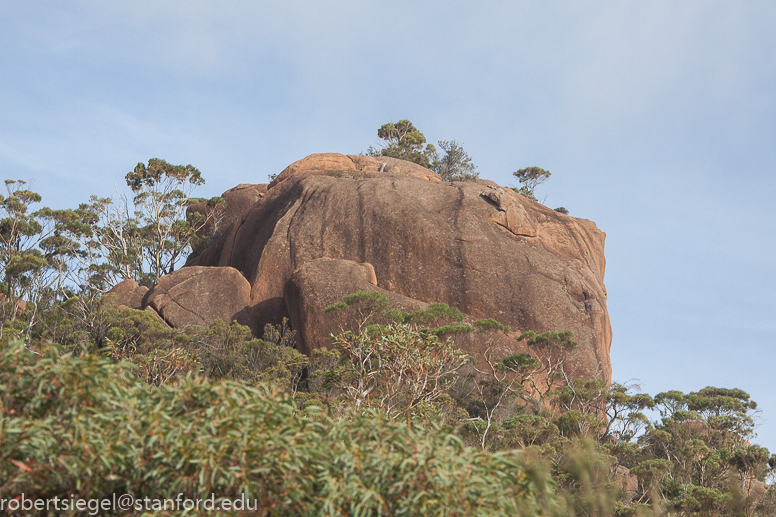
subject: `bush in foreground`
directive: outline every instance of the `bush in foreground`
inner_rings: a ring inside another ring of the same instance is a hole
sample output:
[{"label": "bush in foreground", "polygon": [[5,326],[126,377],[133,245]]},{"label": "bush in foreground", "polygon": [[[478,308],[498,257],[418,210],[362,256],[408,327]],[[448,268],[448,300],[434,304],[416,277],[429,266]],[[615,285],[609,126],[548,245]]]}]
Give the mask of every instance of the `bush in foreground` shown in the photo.
[{"label": "bush in foreground", "polygon": [[174,384],[152,387],[131,374],[131,366],[94,355],[69,356],[48,345],[32,352],[19,344],[9,344],[0,349],[0,498],[11,499],[24,493],[27,498],[79,497],[96,499],[128,493],[138,498],[166,498],[182,493],[188,498],[237,497],[258,498],[263,515],[533,515],[553,507],[552,484],[546,471],[523,461],[518,453],[489,453],[466,447],[446,429],[428,425],[424,427],[391,421],[376,413],[352,414],[350,418],[332,419],[313,407],[300,411],[289,396],[263,386],[255,387],[229,380],[215,381],[189,376]]}]

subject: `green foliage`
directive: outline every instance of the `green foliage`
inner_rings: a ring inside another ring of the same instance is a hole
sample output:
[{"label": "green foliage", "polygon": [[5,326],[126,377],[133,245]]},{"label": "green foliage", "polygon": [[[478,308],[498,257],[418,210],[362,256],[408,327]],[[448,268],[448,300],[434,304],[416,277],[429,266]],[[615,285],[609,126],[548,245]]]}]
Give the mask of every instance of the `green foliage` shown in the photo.
[{"label": "green foliage", "polygon": [[425,308],[408,313],[397,309],[389,309],[386,295],[376,290],[370,291],[363,291],[359,290],[346,296],[343,300],[324,307],[323,312],[339,318],[341,323],[340,327],[343,333],[347,327],[359,332],[367,328],[369,324],[376,322],[388,322],[409,324],[426,328],[438,337],[450,334],[470,332],[474,328],[458,323],[464,320],[463,314],[456,308],[443,303],[432,303]]},{"label": "green foliage", "polygon": [[432,162],[431,167],[445,182],[458,181],[475,181],[479,179],[479,175],[471,158],[459,143],[454,141],[438,141],[440,148],[445,152],[440,156],[436,156]]},{"label": "green foliage", "polygon": [[484,331],[493,331],[512,332],[512,328],[506,325],[504,325],[492,318],[488,318],[486,319],[482,319],[474,322],[475,326]]},{"label": "green foliage", "polygon": [[[630,388],[618,383],[613,383],[606,394],[606,406],[604,411],[607,417],[607,426],[603,430],[600,441],[618,444],[629,443],[640,434],[642,430],[650,425],[649,421],[645,415],[643,410],[655,408],[655,401],[651,396],[641,393],[631,393]],[[632,452],[626,449],[621,452],[627,453]],[[623,463],[623,456],[619,461]]]},{"label": "green foliage", "polygon": [[505,444],[509,446],[524,449],[536,445],[554,445],[556,441],[560,436],[560,432],[558,426],[542,415],[530,414],[518,414],[505,420],[503,424]]},{"label": "green foliage", "polygon": [[328,383],[338,388],[342,394],[358,408],[374,407],[380,409],[390,416],[424,415],[447,389],[456,374],[468,361],[468,357],[449,341],[439,341],[436,335],[424,329],[419,330],[410,324],[395,323],[386,326],[374,325],[359,333],[348,331],[333,338],[332,343],[341,354],[343,359],[335,370],[330,373]]},{"label": "green foliage", "polygon": [[[4,333],[30,341],[33,336],[52,335],[59,341],[82,342],[84,334],[68,337],[61,334],[70,326],[75,332],[93,333],[95,317],[88,312],[99,309],[98,297],[120,281],[129,278],[149,287],[162,275],[170,273],[195,245],[200,245],[206,237],[205,228],[212,230],[224,203],[222,199],[200,200],[190,197],[193,188],[204,182],[199,171],[191,166],[175,166],[154,158],[147,166],[140,164],[125,177],[133,195],[131,207],[122,195],[116,200],[93,197],[76,209],[54,210],[45,207],[33,212],[30,206],[42,200],[38,194],[25,189],[22,181],[5,180],[7,195],[0,195],[0,259],[3,300],[0,309],[0,342]],[[202,201],[208,208],[205,214],[195,211],[186,216],[186,208],[192,203]],[[21,324],[16,322],[19,304],[23,300],[28,307]],[[59,308],[66,300],[71,300],[68,316],[63,315]],[[97,336],[96,343],[101,346],[104,336]]]},{"label": "green foliage", "polygon": [[532,190],[525,186],[519,188],[511,187],[511,190],[533,201],[538,202],[538,200],[535,196]]},{"label": "green foliage", "polygon": [[343,310],[347,310],[349,307],[349,305],[343,301],[342,301],[326,306],[323,310],[324,313],[330,313]]},{"label": "green foliage", "polygon": [[367,154],[371,156],[387,156],[413,162],[432,170],[440,175],[443,181],[475,181],[479,180],[479,174],[469,155],[457,141],[439,141],[438,143],[443,152],[441,155],[432,144],[427,144],[425,136],[407,119],[394,123],[383,124],[378,131],[378,137],[386,142],[384,146],[380,148],[369,147]]},{"label": "green foliage", "polygon": [[[505,473],[492,471],[498,452],[520,447],[517,479],[532,479],[518,498],[491,491],[489,495],[509,502],[485,507],[482,499],[467,496],[468,512],[498,513],[513,504],[549,515],[632,515],[665,511],[715,515],[760,514],[773,504],[764,484],[776,462],[766,449],[743,441],[751,434],[751,413],[757,405],[741,390],[706,388],[695,393],[665,392],[654,398],[618,384],[608,387],[598,379],[577,379],[568,384],[554,374],[564,367],[556,352],[576,349],[571,332],[523,333],[533,353],[490,358],[491,375],[478,378],[465,374],[470,360],[449,341],[438,340],[436,323],[456,317],[454,310],[441,304],[404,316],[406,323],[365,324],[361,330],[333,336],[333,350],[316,350],[310,358],[297,353],[289,325],[267,326],[262,339],[253,339],[247,327],[216,321],[206,328],[167,329],[149,312],[117,307],[107,298],[97,309],[102,346],[85,347],[73,337],[67,344],[73,356],[40,344],[31,352],[7,343],[0,352],[1,443],[8,462],[0,467],[0,475],[8,478],[2,493],[56,494],[68,490],[85,497],[129,491],[160,498],[172,490],[195,496],[210,490],[226,498],[245,492],[299,515],[334,508],[389,513],[402,508],[440,508],[439,497],[452,498],[448,490],[466,490],[461,482],[439,484],[421,463],[430,460],[437,470],[447,461],[480,461],[478,475],[504,479]],[[386,300],[378,291],[348,296],[343,309],[384,310]],[[616,465],[626,465],[639,480],[638,490],[625,498],[613,473]],[[663,412],[661,422],[650,422],[642,412],[657,405]],[[459,448],[440,458],[440,441]],[[87,331],[72,331],[86,343],[93,339]],[[482,453],[461,446],[474,438]],[[64,315],[78,305],[71,301],[58,309]],[[492,320],[473,328],[500,329]],[[102,359],[87,350],[100,350]]]},{"label": "green foliage", "polygon": [[210,381],[187,376],[175,385],[150,389],[130,373],[128,366],[92,355],[70,357],[46,347],[34,354],[15,344],[0,349],[0,450],[4,460],[0,465],[0,499],[23,493],[28,497],[103,498],[130,492],[137,498],[175,497],[179,492],[190,498],[206,498],[212,493],[231,499],[243,494],[259,500],[260,515],[329,515],[345,513],[356,515],[533,515],[553,507],[552,484],[546,471],[512,453],[488,454],[464,447],[459,440],[442,428],[392,422],[373,412],[360,413],[341,420],[298,410],[290,397],[262,386],[252,387],[233,381]]},{"label": "green foliage", "polygon": [[561,206],[554,209],[554,211],[567,215],[569,214],[569,212],[566,208]]},{"label": "green foliage", "polygon": [[[566,384],[568,378],[564,371],[565,365],[576,345],[572,331],[537,333],[529,331],[521,335],[536,352],[531,354],[515,353],[500,357],[492,355],[488,349],[479,363],[474,363],[473,368],[476,373],[470,380],[469,393],[461,398],[461,402],[473,419],[471,424],[464,426],[464,433],[476,434],[480,445],[484,449],[522,440],[520,430],[513,427],[506,433],[500,425],[520,408],[521,412],[548,418],[544,414]],[[492,318],[478,321],[475,325],[481,330],[512,331]],[[587,428],[599,428],[585,416],[574,422],[580,430],[574,436],[588,435]],[[565,429],[571,429],[572,422],[565,422]],[[559,430],[556,419],[554,430]],[[576,401],[576,396],[570,399]]]},{"label": "green foliage", "polygon": [[387,304],[387,297],[379,291],[374,290],[372,291],[357,291],[346,296],[343,301],[348,307],[363,305],[367,306],[371,310],[377,310],[384,309]]},{"label": "green foliage", "polygon": [[458,309],[443,303],[433,303],[424,309],[415,311],[409,314],[406,322],[416,323],[426,325],[437,325],[448,321],[461,322],[464,320],[463,314]]},{"label": "green foliage", "polygon": [[600,452],[593,441],[587,440],[582,440],[570,443],[556,466],[556,473],[561,489],[560,494],[563,498],[570,513],[574,515],[586,515],[607,516],[612,515],[617,494],[619,489],[612,481],[610,475],[610,469],[613,459]]},{"label": "green foliage", "polygon": [[453,324],[440,326],[435,328],[431,331],[435,336],[440,337],[451,334],[464,333],[471,332],[474,328],[467,325]]},{"label": "green foliage", "polygon": [[536,200],[534,196],[536,187],[543,183],[551,176],[550,172],[538,167],[529,167],[513,172],[513,174],[523,186],[517,192],[531,199]]},{"label": "green foliage", "polygon": [[304,370],[309,364],[309,359],[294,348],[294,332],[288,329],[286,319],[280,329],[268,324],[265,328],[263,339],[251,339],[251,333],[249,328],[234,321],[228,325],[218,318],[206,328],[193,330],[188,347],[202,364],[203,372],[208,378],[242,380],[252,384],[267,382],[292,392],[296,392]]},{"label": "green foliage", "polygon": [[776,460],[776,456],[771,456],[768,449],[757,445],[746,445],[734,450],[728,461],[733,466],[734,466],[742,477],[756,479],[759,481],[765,481],[766,476]]},{"label": "green foliage", "polygon": [[[71,281],[84,290],[95,290],[98,294],[104,292],[121,280],[132,279],[142,285],[151,286],[162,276],[174,271],[192,249],[204,247],[209,235],[218,230],[216,223],[226,204],[222,198],[202,199],[192,197],[193,190],[204,182],[200,172],[191,165],[177,166],[158,159],[150,159],[147,165],[140,163],[124,177],[132,195],[131,203],[121,194],[115,199],[92,196],[88,203],[81,204],[76,210],[51,211],[51,216],[56,222],[56,235],[69,241],[58,246],[72,257],[70,267]],[[188,206],[202,202],[206,211],[187,211]]]},{"label": "green foliage", "polygon": [[606,422],[598,418],[593,413],[584,413],[578,410],[574,409],[562,413],[558,419],[558,427],[562,435],[568,437],[591,438],[596,438],[598,434],[598,430],[606,424]]},{"label": "green foliage", "polygon": [[[160,277],[173,271],[181,258],[185,258],[185,252],[190,249],[198,231],[206,225],[200,213],[194,213],[186,220],[186,207],[199,200],[191,198],[194,187],[204,184],[200,171],[190,165],[172,165],[163,160],[150,159],[147,166],[140,162],[125,178],[133,194],[134,216],[123,221],[119,218],[113,218],[111,231],[101,231],[103,244],[127,253],[129,257],[136,256],[131,277],[143,285],[153,285]],[[117,233],[127,233],[137,241],[133,249],[121,249]],[[124,228],[116,227],[116,222],[123,223]],[[219,200],[213,200],[213,206],[219,204]]]},{"label": "green foliage", "polygon": [[540,368],[541,364],[540,360],[529,354],[515,353],[517,354],[512,354],[502,359],[498,363],[499,369],[503,371],[524,372],[532,371]]},{"label": "green foliage", "polygon": [[537,334],[530,330],[525,332],[520,336],[520,340],[525,340],[529,346],[534,346],[540,348],[555,348],[566,351],[574,350],[577,346],[577,342],[572,339],[574,333],[570,330],[562,331],[549,331],[541,334]]},{"label": "green foliage", "polygon": [[408,120],[401,120],[395,123],[388,123],[381,126],[376,135],[386,142],[385,147],[378,149],[370,147],[367,154],[374,156],[387,156],[413,162],[427,168],[431,168],[431,163],[437,154],[434,146],[426,143],[426,137]]},{"label": "green foliage", "polygon": [[388,307],[386,295],[377,290],[367,291],[359,290],[348,295],[342,301],[329,305],[323,309],[324,313],[329,313],[333,315],[339,315],[342,328],[349,327],[348,322],[352,323],[357,329],[362,329],[377,318],[384,315]]},{"label": "green foliage", "polygon": [[[52,216],[52,211],[46,208],[31,212],[31,206],[41,202],[40,195],[25,188],[25,181],[5,180],[6,195],[0,195],[0,280],[2,287],[0,298],[0,341],[7,326],[14,335],[29,341],[32,325],[36,322],[38,305],[48,292],[61,286],[63,282],[63,271],[65,267],[61,251],[54,243]],[[21,325],[15,324],[21,303],[27,303],[29,311],[28,321]]]},{"label": "green foliage", "polygon": [[[686,515],[767,515],[776,508],[776,491],[765,483],[773,479],[776,456],[752,443],[756,405],[743,390],[711,387],[687,394],[671,390],[652,397],[628,386],[572,377],[577,344],[571,331],[521,334],[530,353],[491,353],[491,342],[479,363],[457,349],[452,338],[474,331],[511,332],[511,328],[489,318],[465,326],[462,312],[441,302],[410,313],[389,308],[386,295],[377,290],[355,292],[323,310],[344,322],[330,350],[313,350],[310,358],[298,352],[288,322],[266,326],[260,340],[246,327],[217,320],[206,327],[172,330],[151,312],[117,306],[112,296],[99,296],[120,279],[131,278],[147,285],[173,270],[188,251],[201,246],[216,229],[223,199],[192,199],[191,190],[203,182],[198,170],[153,159],[126,175],[133,202],[95,198],[73,210],[31,209],[41,198],[18,181],[8,180],[0,205],[0,499],[18,495],[99,497],[125,492],[156,497],[182,492],[188,496],[249,494],[259,498],[266,514],[447,514],[639,515],[671,512]],[[438,167],[447,180],[477,177],[470,158],[456,142],[439,142],[446,154],[442,159],[407,120],[380,128],[388,146],[380,152]],[[528,197],[551,174],[531,167],[515,173]],[[614,471],[637,476],[638,488],[622,494]],[[183,215],[194,202],[203,202],[206,209]],[[646,417],[652,407],[661,413],[658,421]]]},{"label": "green foliage", "polygon": [[399,309],[388,308],[384,313],[388,320],[392,322],[401,323],[409,322],[410,314]]}]

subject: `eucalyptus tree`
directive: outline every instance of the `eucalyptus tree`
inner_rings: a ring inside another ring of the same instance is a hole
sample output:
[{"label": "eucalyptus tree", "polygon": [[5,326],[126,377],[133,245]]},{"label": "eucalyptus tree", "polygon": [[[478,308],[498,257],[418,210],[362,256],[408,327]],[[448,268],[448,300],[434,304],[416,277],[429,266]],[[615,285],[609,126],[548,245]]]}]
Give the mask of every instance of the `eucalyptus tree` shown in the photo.
[{"label": "eucalyptus tree", "polygon": [[395,123],[388,123],[383,125],[378,129],[377,136],[386,142],[385,146],[381,148],[370,147],[367,154],[374,156],[386,156],[410,161],[431,169],[432,162],[436,157],[436,148],[431,144],[427,144],[425,136],[408,120],[401,120]]}]

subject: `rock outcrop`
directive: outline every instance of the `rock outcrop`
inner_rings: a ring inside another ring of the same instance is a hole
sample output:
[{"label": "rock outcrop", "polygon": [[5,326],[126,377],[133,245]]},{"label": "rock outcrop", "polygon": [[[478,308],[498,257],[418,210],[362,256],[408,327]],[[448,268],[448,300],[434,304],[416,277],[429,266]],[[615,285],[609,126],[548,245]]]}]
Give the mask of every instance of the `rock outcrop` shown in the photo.
[{"label": "rock outcrop", "polygon": [[133,279],[126,279],[113,287],[107,294],[115,295],[114,302],[118,305],[140,310],[144,308],[143,303],[144,298],[149,289],[144,286],[139,286]]},{"label": "rock outcrop", "polygon": [[142,308],[153,309],[168,324],[175,328],[183,328],[196,325],[205,326],[219,318],[226,322],[236,321],[244,325],[251,325],[249,310],[250,285],[240,272],[230,267],[215,268],[194,266],[183,268],[161,278],[156,286],[147,292],[143,300]]},{"label": "rock outcrop", "polygon": [[[267,184],[241,184],[223,193],[221,197],[226,203],[225,208],[220,206],[210,207],[204,202],[194,204],[188,207],[187,214],[191,212],[200,212],[206,219],[205,225],[199,232],[200,237],[207,235],[219,234],[234,224],[240,224],[245,213],[266,194]],[[212,262],[211,257],[220,254],[222,250],[218,246],[218,242],[213,246],[209,247],[201,254],[191,257],[187,265],[197,265],[201,262],[208,263]]]},{"label": "rock outcrop", "polygon": [[343,299],[347,295],[357,291],[365,291],[378,290],[387,296],[390,307],[408,312],[424,308],[425,304],[379,288],[373,266],[367,263],[359,263],[347,260],[321,258],[306,263],[294,273],[285,285],[284,301],[289,313],[293,328],[297,331],[301,351],[309,354],[312,348],[326,345],[331,334],[339,331],[336,319],[323,312],[324,308]]},{"label": "rock outcrop", "polygon": [[613,472],[613,477],[625,495],[625,500],[626,504],[631,502],[638,489],[639,485],[638,477],[630,472],[631,470],[621,465],[617,465]]},{"label": "rock outcrop", "polygon": [[[26,301],[22,300],[16,300],[15,305],[15,313],[14,317],[19,318],[26,310],[27,305]],[[8,303],[5,294],[0,293],[0,305]],[[10,307],[6,308],[10,314]]]},{"label": "rock outcrop", "polygon": [[[289,166],[266,188],[255,185],[253,200],[229,208],[229,223],[216,233],[213,245],[190,261],[189,265],[234,267],[248,279],[251,328],[261,329],[265,323],[279,323],[283,317],[291,316],[292,325],[299,329],[300,349],[307,351],[327,344],[327,327],[320,310],[330,291],[338,296],[357,286],[377,288],[402,300],[423,304],[443,301],[475,319],[492,317],[518,331],[573,330],[579,346],[573,360],[574,374],[610,379],[611,330],[606,309],[604,235],[592,222],[563,215],[491,182],[443,183],[438,175],[415,164],[385,157],[351,156],[330,153],[310,156]],[[321,258],[347,262],[327,265]]]}]

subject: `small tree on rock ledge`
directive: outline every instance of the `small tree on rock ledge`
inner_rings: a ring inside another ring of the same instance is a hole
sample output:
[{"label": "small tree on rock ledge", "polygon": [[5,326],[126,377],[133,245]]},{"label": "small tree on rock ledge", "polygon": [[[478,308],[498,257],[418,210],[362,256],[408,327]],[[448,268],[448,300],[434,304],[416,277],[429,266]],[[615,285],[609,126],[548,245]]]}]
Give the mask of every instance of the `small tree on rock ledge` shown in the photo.
[{"label": "small tree on rock ledge", "polygon": [[538,167],[529,167],[513,172],[513,174],[523,186],[518,189],[516,189],[518,193],[537,202],[534,192],[536,187],[537,187],[544,182],[551,176],[551,172]]},{"label": "small tree on rock ledge", "polygon": [[437,154],[434,146],[426,143],[426,137],[408,120],[401,120],[395,123],[388,123],[381,126],[377,133],[378,137],[386,141],[387,145],[380,149],[370,147],[366,154],[372,156],[386,156],[410,161],[431,169],[431,163]]}]

